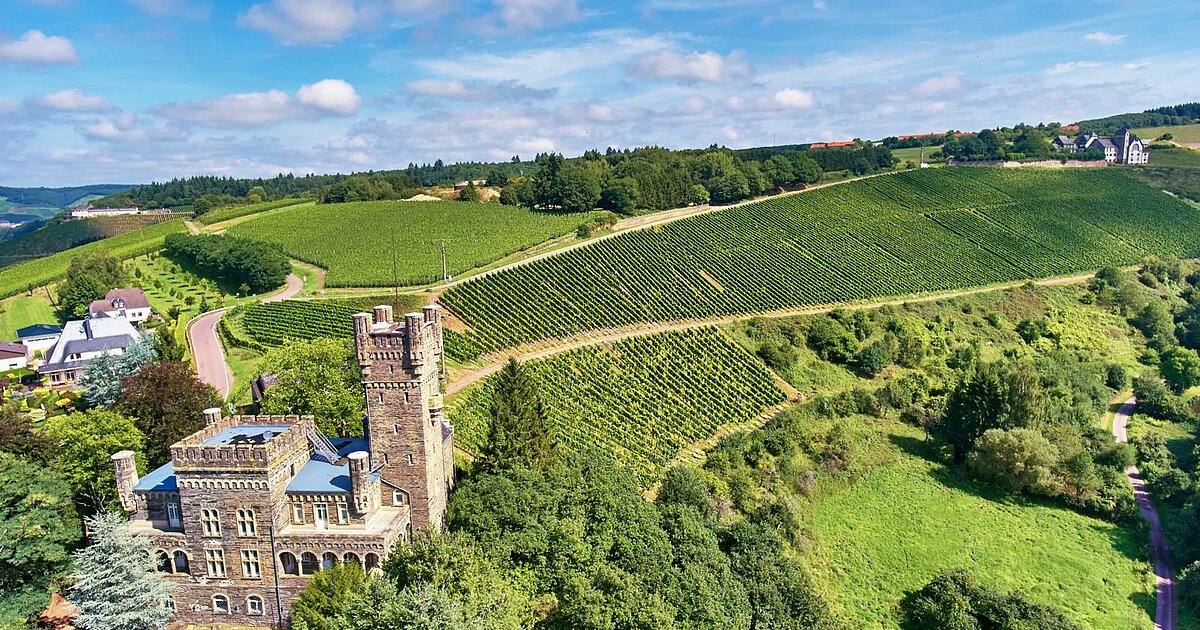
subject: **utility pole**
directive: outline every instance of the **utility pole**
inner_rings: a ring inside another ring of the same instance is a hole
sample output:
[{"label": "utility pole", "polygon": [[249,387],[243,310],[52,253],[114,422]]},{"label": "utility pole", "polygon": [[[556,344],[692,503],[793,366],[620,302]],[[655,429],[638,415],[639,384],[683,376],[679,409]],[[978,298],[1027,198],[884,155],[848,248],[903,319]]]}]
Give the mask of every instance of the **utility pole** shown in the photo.
[{"label": "utility pole", "polygon": [[443,281],[448,281],[449,277],[447,268],[446,249],[446,243],[445,239],[441,239],[441,248],[440,246],[441,253],[442,265],[443,277]]}]

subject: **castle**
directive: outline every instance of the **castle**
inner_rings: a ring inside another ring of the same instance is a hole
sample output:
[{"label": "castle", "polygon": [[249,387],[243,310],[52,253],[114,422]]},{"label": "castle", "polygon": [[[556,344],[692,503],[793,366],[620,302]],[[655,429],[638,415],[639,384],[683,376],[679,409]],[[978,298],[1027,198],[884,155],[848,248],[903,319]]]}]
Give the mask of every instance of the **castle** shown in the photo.
[{"label": "castle", "polygon": [[453,485],[453,429],[441,412],[440,371],[443,351],[441,310],[433,305],[393,322],[391,306],[378,306],[373,313],[354,314],[355,350],[362,372],[365,399],[364,438],[327,438],[317,433],[312,416],[223,416],[218,408],[204,410],[206,427],[170,447],[171,461],[139,479],[131,450],[112,455],[121,505],[130,515],[130,530],[153,540],[156,567],[174,584],[174,623],[262,626],[284,622],[289,616],[290,603],[314,572],[341,562],[357,562],[369,570],[381,565],[397,541],[409,541],[414,529],[445,526],[448,495]]}]

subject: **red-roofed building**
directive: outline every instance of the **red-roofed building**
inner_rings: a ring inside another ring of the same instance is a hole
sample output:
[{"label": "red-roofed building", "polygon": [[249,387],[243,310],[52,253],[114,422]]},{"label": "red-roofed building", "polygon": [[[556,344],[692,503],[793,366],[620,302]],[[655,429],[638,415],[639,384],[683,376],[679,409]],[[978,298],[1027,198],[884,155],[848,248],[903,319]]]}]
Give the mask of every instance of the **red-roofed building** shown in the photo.
[{"label": "red-roofed building", "polygon": [[1062,126],[1062,130],[1070,132],[1080,132],[1080,126],[1076,124],[1073,125],[1068,125]]},{"label": "red-roofed building", "polygon": [[826,148],[834,148],[843,147],[856,146],[857,143],[853,141],[839,141],[837,142],[830,142],[825,144]]},{"label": "red-roofed building", "polygon": [[823,143],[812,143],[809,148],[812,149],[818,149],[825,148],[827,144]]}]

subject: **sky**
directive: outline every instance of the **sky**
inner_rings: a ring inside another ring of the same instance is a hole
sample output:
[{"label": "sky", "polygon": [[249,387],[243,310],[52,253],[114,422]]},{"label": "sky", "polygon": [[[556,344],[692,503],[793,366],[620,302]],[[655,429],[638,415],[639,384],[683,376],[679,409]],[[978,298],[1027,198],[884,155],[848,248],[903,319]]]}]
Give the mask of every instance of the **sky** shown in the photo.
[{"label": "sky", "polygon": [[1200,3],[1193,0],[1075,0],[1071,2],[903,0],[93,0],[0,0],[0,186],[138,183],[205,174],[247,177],[402,168],[411,162],[526,159],[551,150],[574,156],[592,148],[656,145],[677,148],[787,144],[1082,119],[1200,100]]}]

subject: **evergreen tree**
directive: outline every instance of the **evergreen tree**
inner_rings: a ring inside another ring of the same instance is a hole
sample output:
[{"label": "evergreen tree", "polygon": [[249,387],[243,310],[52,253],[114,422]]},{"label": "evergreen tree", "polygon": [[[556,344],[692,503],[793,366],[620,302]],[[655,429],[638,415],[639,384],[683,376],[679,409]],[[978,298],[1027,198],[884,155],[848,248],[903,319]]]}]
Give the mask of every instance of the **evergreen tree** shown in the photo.
[{"label": "evergreen tree", "polygon": [[149,540],[130,533],[122,516],[114,513],[105,513],[87,519],[87,524],[93,543],[75,553],[74,585],[68,598],[80,608],[80,613],[73,624],[81,630],[153,630],[164,628],[172,615],[170,605],[171,585],[154,571],[154,561]]},{"label": "evergreen tree", "polygon": [[106,408],[116,403],[119,397],[122,379],[135,373],[144,365],[155,360],[155,345],[152,339],[144,337],[128,345],[122,354],[104,354],[93,359],[86,367],[77,384],[85,401],[91,406]]},{"label": "evergreen tree", "polygon": [[529,368],[510,358],[508,363],[497,376],[491,409],[491,421],[486,442],[482,448],[480,462],[485,470],[505,470],[517,468],[547,469],[556,461],[556,448],[551,436],[548,415],[540,396],[537,385]]}]

